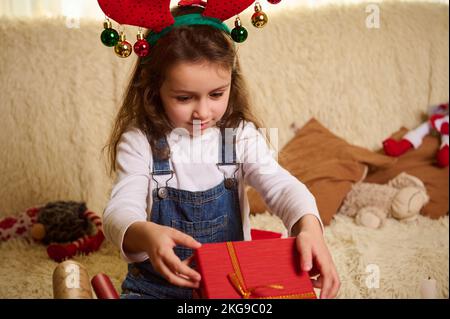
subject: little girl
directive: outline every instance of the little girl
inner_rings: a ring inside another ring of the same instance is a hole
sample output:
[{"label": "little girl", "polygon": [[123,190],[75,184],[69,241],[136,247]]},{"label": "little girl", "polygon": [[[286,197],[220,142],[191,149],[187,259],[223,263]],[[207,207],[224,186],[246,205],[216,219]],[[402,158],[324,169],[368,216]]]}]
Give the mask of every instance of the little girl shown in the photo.
[{"label": "little girl", "polygon": [[[262,195],[270,209],[282,219],[290,234],[297,237],[297,247],[301,257],[300,263],[303,270],[320,277],[312,283],[321,290],[321,298],[334,298],[340,285],[333,261],[324,241],[321,222],[314,198],[304,185],[277,164],[271,153],[263,136],[257,129],[261,127],[251,113],[247,91],[237,58],[234,44],[225,26],[197,25],[178,25],[156,41],[148,57],[139,59],[123,103],[115,122],[108,146],[112,172],[118,174],[103,216],[105,236],[121,249],[121,254],[129,264],[128,273],[122,285],[122,298],[167,298],[192,299],[193,288],[198,288],[201,278],[191,265],[193,249],[200,248],[201,243],[250,240],[249,207],[244,184],[252,186]],[[204,8],[197,6],[184,6],[171,10],[174,17],[202,13]]]}]

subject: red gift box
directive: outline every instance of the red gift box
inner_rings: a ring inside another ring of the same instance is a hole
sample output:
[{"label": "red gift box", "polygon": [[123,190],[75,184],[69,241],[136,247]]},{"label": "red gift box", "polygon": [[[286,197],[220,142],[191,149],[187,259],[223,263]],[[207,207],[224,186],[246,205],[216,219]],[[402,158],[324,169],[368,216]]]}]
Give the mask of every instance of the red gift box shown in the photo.
[{"label": "red gift box", "polygon": [[204,244],[194,252],[197,269],[202,277],[200,287],[197,292],[200,298],[213,299],[237,299],[241,298],[262,299],[317,299],[312,283],[308,273],[300,270],[300,257],[296,248],[295,237],[280,239],[266,239],[262,240]]},{"label": "red gift box", "polygon": [[282,234],[281,233],[263,230],[257,229],[251,229],[251,239],[254,240],[268,239],[277,238],[281,238],[282,236]]}]

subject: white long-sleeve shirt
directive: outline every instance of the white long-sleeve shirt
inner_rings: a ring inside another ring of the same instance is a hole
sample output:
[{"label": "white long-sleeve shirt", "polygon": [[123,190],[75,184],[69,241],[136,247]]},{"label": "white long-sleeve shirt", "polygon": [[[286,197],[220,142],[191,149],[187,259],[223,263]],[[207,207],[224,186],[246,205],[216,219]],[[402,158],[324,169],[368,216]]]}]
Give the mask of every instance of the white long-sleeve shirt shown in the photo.
[{"label": "white long-sleeve shirt", "polygon": [[[323,229],[315,200],[306,186],[279,165],[266,143],[264,136],[250,122],[242,122],[236,132],[236,153],[238,162],[242,163],[242,168],[236,175],[239,181],[239,193],[244,239],[250,240],[249,206],[244,183],[256,189],[264,199],[270,211],[280,217],[290,234],[294,224],[305,215],[312,214],[318,218]],[[111,196],[103,215],[103,226],[106,238],[121,249],[121,255],[128,262],[141,262],[148,258],[147,253],[127,254],[123,251],[124,236],[129,226],[138,221],[146,221],[151,214],[152,202],[152,190],[157,186],[151,175],[153,167],[153,158],[149,143],[144,133],[135,127],[125,132],[120,139],[117,150],[117,177],[112,190]],[[209,128],[201,135],[192,137],[180,131],[175,131],[166,136],[171,152],[170,164],[175,176],[167,182],[169,187],[191,191],[204,191],[214,187],[223,181],[225,172],[227,176],[233,176],[236,166],[223,166],[221,172],[217,167],[219,147],[222,141],[219,128]],[[165,185],[170,176],[152,176],[157,180],[160,187]]]}]

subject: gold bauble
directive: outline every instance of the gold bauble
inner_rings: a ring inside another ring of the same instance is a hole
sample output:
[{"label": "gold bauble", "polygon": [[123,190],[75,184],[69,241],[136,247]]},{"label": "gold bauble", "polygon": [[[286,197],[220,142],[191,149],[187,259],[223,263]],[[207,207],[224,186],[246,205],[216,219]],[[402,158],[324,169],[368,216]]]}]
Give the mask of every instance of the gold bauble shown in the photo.
[{"label": "gold bauble", "polygon": [[251,19],[253,26],[257,27],[258,28],[263,28],[268,22],[268,18],[266,14],[264,12],[260,11],[261,12],[255,12],[253,15]]},{"label": "gold bauble", "polygon": [[122,58],[126,58],[130,56],[132,52],[133,48],[131,44],[130,43],[126,41],[126,36],[124,32],[122,30],[120,33],[120,40],[114,48],[116,55]]},{"label": "gold bauble", "polygon": [[132,46],[129,42],[125,41],[121,41],[123,42],[119,42],[115,47],[114,50],[117,56],[121,57],[122,58],[126,58],[130,56],[132,52]]}]

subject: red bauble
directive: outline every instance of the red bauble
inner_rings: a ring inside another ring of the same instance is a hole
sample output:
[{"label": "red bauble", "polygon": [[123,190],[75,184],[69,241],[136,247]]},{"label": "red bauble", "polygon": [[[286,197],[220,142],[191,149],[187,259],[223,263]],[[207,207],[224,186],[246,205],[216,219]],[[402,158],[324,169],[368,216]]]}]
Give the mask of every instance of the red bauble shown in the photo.
[{"label": "red bauble", "polygon": [[273,4],[277,4],[281,2],[281,0],[268,0],[269,3]]},{"label": "red bauble", "polygon": [[138,40],[134,45],[134,52],[140,57],[145,57],[149,54],[150,50],[150,46],[148,42],[144,39],[140,40]]}]

